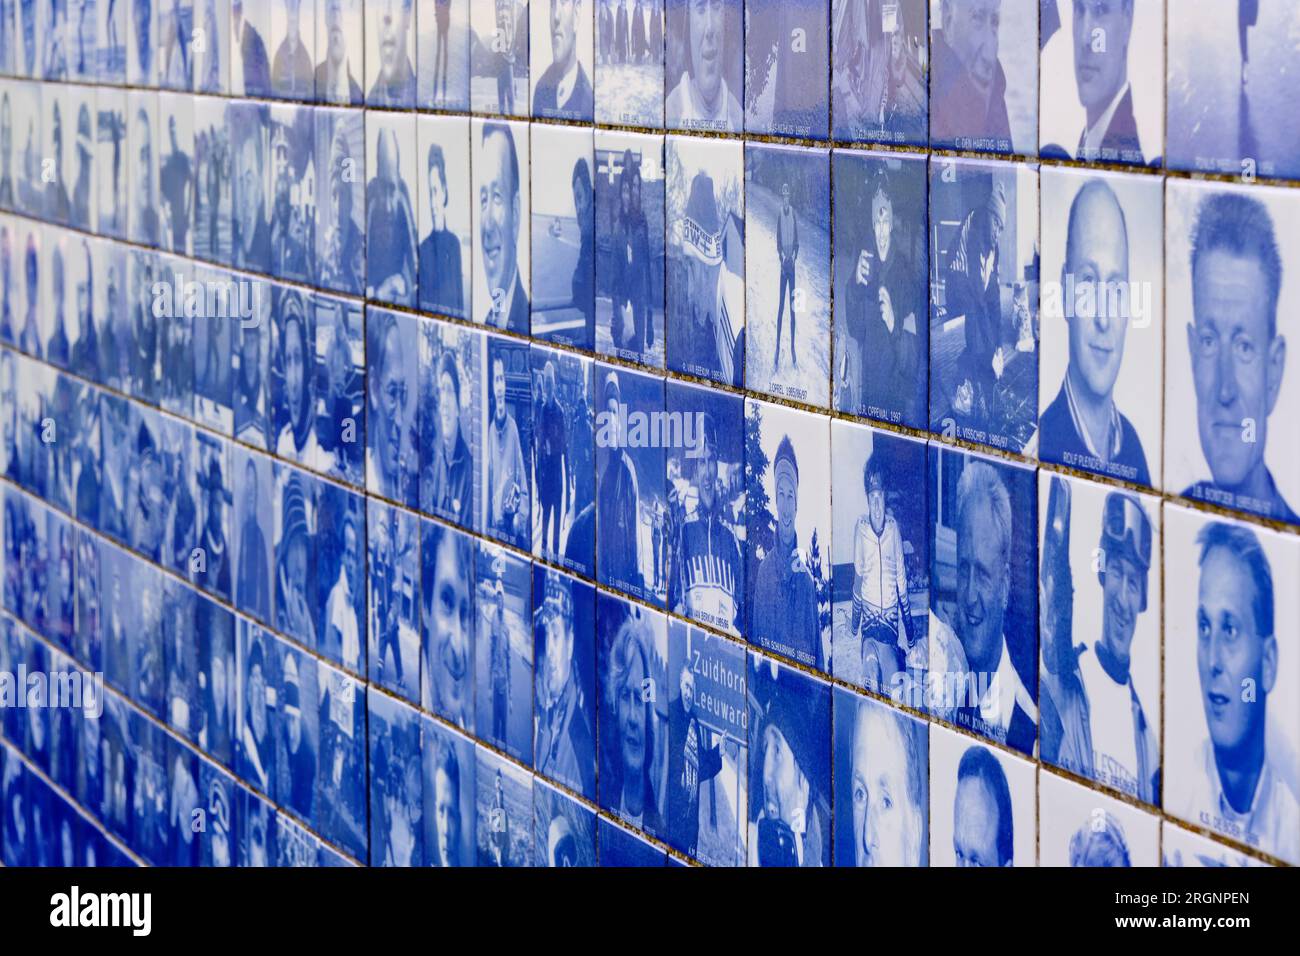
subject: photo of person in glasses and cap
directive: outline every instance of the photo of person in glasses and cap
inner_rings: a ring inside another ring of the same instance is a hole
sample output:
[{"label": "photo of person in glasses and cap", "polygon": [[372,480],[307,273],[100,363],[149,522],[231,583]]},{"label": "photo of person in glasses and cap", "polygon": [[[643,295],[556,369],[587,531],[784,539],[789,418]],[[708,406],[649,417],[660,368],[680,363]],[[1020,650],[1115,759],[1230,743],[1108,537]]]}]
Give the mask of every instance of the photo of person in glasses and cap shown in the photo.
[{"label": "photo of person in glasses and cap", "polygon": [[[1151,574],[1152,554],[1158,553],[1159,511],[1154,500],[1083,480],[1041,474],[1042,507],[1040,597],[1040,697],[1041,753],[1044,761],[1152,804],[1160,795],[1160,622],[1154,610],[1160,606],[1160,574]],[[1099,591],[1091,585],[1094,570]],[[1099,539],[1091,532],[1100,523]]]}]

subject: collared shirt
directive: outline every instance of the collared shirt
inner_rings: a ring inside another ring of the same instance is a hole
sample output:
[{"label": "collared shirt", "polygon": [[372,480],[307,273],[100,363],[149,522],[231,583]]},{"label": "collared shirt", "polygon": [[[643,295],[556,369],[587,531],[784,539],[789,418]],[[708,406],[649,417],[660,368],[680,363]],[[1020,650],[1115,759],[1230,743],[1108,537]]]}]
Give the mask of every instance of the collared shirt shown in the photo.
[{"label": "collared shirt", "polygon": [[1095,158],[1100,154],[1101,148],[1114,116],[1120,104],[1128,94],[1130,89],[1130,84],[1126,82],[1113,99],[1105,112],[1096,123],[1086,129],[1084,135],[1080,158]]},{"label": "collared shirt", "polygon": [[1073,391],[1071,377],[1067,372],[1063,382],[1071,417],[1077,434],[1091,456],[1103,462],[1115,461],[1121,456],[1123,443],[1124,431],[1122,420],[1115,403],[1111,402],[1107,434],[1103,448],[1098,449],[1081,416]]},{"label": "collared shirt", "polygon": [[1033,721],[1037,722],[1037,706],[1022,681],[1011,660],[1004,634],[1000,643],[1000,657],[992,682],[986,689],[980,701],[979,709],[981,718],[1004,735],[1009,730],[1014,711],[1017,706]]},{"label": "collared shirt", "polygon": [[1272,766],[1272,754],[1266,753],[1249,810],[1240,813],[1231,806],[1224,793],[1212,741],[1207,738],[1202,745],[1196,764],[1195,780],[1185,805],[1185,815],[1194,822],[1211,827],[1226,835],[1290,862],[1300,861],[1300,806],[1284,781]]}]

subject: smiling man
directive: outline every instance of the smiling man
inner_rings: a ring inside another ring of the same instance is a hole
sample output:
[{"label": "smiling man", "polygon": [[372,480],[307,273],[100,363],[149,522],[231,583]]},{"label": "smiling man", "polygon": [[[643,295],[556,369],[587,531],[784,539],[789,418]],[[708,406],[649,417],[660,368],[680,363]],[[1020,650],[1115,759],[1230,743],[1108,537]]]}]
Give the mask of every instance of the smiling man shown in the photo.
[{"label": "smiling man", "polygon": [[932,75],[931,138],[934,143],[960,145],[964,139],[990,140],[1007,147],[1012,144],[1007,103],[1007,79],[999,58],[999,35],[1002,0],[941,0],[941,29],[932,30]]},{"label": "smiling man", "polygon": [[731,14],[727,8],[734,5],[721,0],[684,0],[685,14],[677,12],[682,45],[689,51],[689,61],[677,84],[665,100],[665,111],[668,126],[672,128],[738,132],[743,128],[743,114],[738,97],[729,87],[725,73],[734,72],[726,68],[739,64],[722,62],[724,53],[730,53],[735,58],[735,51],[727,42],[726,32]]},{"label": "smiling man", "polygon": [[583,9],[583,0],[550,0],[550,14],[548,20],[553,59],[538,81],[534,91],[532,112],[534,117],[564,118],[589,121],[592,116],[594,101],[593,88],[587,72],[579,58],[578,47],[578,25]]},{"label": "smiling man", "polygon": [[1043,459],[1150,486],[1151,479],[1144,451],[1134,425],[1115,406],[1114,389],[1119,376],[1130,319],[1129,271],[1130,255],[1126,216],[1112,188],[1101,179],[1091,179],[1078,190],[1071,204],[1061,278],[1069,336],[1069,363],[1058,395],[1040,416],[1039,431]]},{"label": "smiling man", "polygon": [[1135,0],[1074,0],[1072,37],[1074,54],[1074,73],[1079,100],[1086,113],[1086,125],[1080,137],[1076,157],[1081,160],[1117,160],[1142,162],[1142,153],[1133,108],[1132,92],[1128,77],[1128,64]]},{"label": "smiling man", "polygon": [[973,744],[962,756],[957,769],[957,782],[953,810],[953,846],[956,865],[960,867],[1004,867],[1013,865],[1014,849],[1014,825],[1009,785],[1002,765],[988,748]]},{"label": "smiling man", "polygon": [[371,26],[377,33],[379,62],[378,73],[367,96],[367,105],[394,106],[410,106],[414,103],[415,87],[415,73],[408,50],[408,43],[413,14],[413,0],[370,0],[367,7],[373,7],[375,20]]},{"label": "smiling man", "polygon": [[1278,644],[1275,636],[1273,579],[1270,564],[1256,533],[1244,525],[1213,521],[1198,532],[1200,578],[1198,583],[1196,661],[1208,735],[1195,759],[1197,774],[1183,804],[1187,818],[1290,861],[1300,858],[1300,807],[1285,781],[1291,775],[1277,764],[1279,756],[1267,740],[1268,707],[1278,680]]},{"label": "smiling man", "polygon": [[484,124],[475,169],[479,185],[479,237],[486,285],[491,297],[477,319],[482,323],[526,335],[529,330],[530,304],[519,269],[518,252],[521,212],[520,167],[513,133],[509,125],[496,122]]}]

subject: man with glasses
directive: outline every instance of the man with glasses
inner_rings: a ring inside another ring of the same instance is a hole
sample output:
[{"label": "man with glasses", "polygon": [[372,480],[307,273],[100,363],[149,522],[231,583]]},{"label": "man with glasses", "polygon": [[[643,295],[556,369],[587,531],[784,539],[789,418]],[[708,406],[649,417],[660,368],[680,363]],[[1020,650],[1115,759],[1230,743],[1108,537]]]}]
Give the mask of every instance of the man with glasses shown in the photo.
[{"label": "man with glasses", "polygon": [[[1159,745],[1133,683],[1131,671],[1132,645],[1139,615],[1146,611],[1153,535],[1151,522],[1137,496],[1118,490],[1107,493],[1103,507],[1096,574],[1102,590],[1101,633],[1093,645],[1075,649],[1068,626],[1044,641],[1042,750],[1044,759],[1074,773],[1093,779],[1146,802],[1158,799],[1160,779]],[[1054,490],[1049,515],[1068,511],[1068,501]],[[1091,713],[1103,715],[1092,721]]]},{"label": "man with glasses", "polygon": [[1201,202],[1191,240],[1192,321],[1186,327],[1196,399],[1197,425],[1201,448],[1211,473],[1209,480],[1198,481],[1183,492],[1184,496],[1231,506],[1290,523],[1300,523],[1300,518],[1283,498],[1265,461],[1268,420],[1277,403],[1285,371],[1286,342],[1278,327],[1277,314],[1283,269],[1270,212],[1258,199],[1240,193],[1216,192]]}]

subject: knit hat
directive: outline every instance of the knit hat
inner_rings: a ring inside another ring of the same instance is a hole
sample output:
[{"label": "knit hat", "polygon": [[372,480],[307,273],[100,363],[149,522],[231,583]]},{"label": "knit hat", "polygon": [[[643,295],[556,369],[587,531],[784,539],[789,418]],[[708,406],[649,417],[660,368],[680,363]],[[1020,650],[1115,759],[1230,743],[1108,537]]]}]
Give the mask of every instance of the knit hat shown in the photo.
[{"label": "knit hat", "polygon": [[722,245],[721,222],[712,179],[706,172],[698,172],[692,180],[689,197],[683,217],[683,243],[687,254],[708,265],[720,265],[722,261]]},{"label": "knit hat", "polygon": [[798,466],[793,447],[788,435],[784,435],[781,440],[776,451],[773,463],[774,478],[779,479],[783,470],[789,473],[793,482],[797,487],[799,480]]}]

